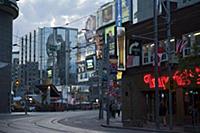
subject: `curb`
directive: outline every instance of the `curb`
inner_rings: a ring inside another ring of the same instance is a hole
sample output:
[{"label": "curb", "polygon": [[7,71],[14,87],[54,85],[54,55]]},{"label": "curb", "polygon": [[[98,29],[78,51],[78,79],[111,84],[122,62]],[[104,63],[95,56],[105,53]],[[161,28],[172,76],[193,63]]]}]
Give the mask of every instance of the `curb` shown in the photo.
[{"label": "curb", "polygon": [[102,127],[109,128],[124,129],[135,130],[140,131],[155,132],[170,133],[183,133],[181,132],[170,130],[161,130],[153,129],[143,128],[131,127],[127,127],[115,126],[109,125],[101,124]]}]

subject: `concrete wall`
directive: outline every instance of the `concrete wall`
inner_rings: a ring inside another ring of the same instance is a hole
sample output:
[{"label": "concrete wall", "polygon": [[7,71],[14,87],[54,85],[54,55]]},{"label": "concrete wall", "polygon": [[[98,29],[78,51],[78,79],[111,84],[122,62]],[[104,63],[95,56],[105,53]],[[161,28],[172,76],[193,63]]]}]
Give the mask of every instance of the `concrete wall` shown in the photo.
[{"label": "concrete wall", "polygon": [[10,106],[9,108],[10,102],[10,98],[11,80],[11,65],[12,47],[12,24],[13,18],[11,14],[5,12],[0,10],[0,61],[3,62],[8,63],[8,65],[2,68],[0,68],[0,113],[8,113],[10,110]]},{"label": "concrete wall", "polygon": [[146,120],[146,112],[145,97],[144,93],[142,91],[142,87],[144,86],[142,82],[143,82],[142,78],[142,74],[137,74],[133,75],[128,75],[124,76],[122,86],[122,95],[123,99],[122,103],[122,111],[123,113],[122,118],[124,126],[137,126],[142,127]]}]

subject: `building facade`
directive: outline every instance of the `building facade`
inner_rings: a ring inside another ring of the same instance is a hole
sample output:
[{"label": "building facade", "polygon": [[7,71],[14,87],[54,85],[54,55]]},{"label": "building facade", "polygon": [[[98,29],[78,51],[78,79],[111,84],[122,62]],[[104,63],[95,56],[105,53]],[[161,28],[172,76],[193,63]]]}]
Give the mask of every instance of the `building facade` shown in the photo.
[{"label": "building facade", "polygon": [[10,112],[10,107],[11,89],[11,66],[12,48],[12,29],[13,20],[18,17],[18,12],[19,10],[17,5],[16,0],[1,0],[0,3],[0,20],[1,18],[0,25],[0,47],[1,45],[0,52],[0,95],[1,95],[0,98],[1,103],[0,106],[0,112],[2,113],[6,113]]},{"label": "building facade", "polygon": [[[171,30],[171,37],[170,44],[172,47],[172,58],[169,60],[167,52],[168,44],[167,46],[166,27],[165,22],[162,18],[164,14],[162,9],[158,19],[159,49],[158,53],[159,59],[158,66],[159,64],[159,76],[158,80],[159,94],[159,101],[166,101],[169,111],[169,86],[171,86],[172,98],[172,111],[174,124],[192,124],[192,117],[189,112],[191,107],[196,109],[199,105],[199,76],[199,66],[198,61],[194,59],[189,59],[193,56],[199,59],[199,54],[195,54],[194,45],[198,50],[199,46],[199,16],[198,9],[200,3],[196,1],[191,0],[188,4],[184,3],[186,5],[182,7],[183,1],[179,1],[177,4],[177,8],[171,8],[171,17],[172,21]],[[124,126],[143,126],[146,121],[155,121],[155,79],[154,72],[154,44],[153,40],[154,36],[153,18],[151,18],[126,26],[127,31],[126,34],[127,39],[126,50],[127,70],[123,74],[123,81],[122,85],[123,91],[122,95],[123,99],[123,122]],[[172,79],[169,78],[168,67],[168,62],[173,63],[171,73]],[[184,65],[184,68],[180,69],[183,63],[182,60],[188,60],[192,61]],[[172,7],[176,7],[173,2],[171,3]],[[200,118],[196,117],[198,123]],[[171,85],[169,84],[169,80],[171,80]],[[137,18],[137,16],[133,16],[133,18]],[[141,14],[138,11],[137,14]],[[192,14],[187,14],[189,12]]]},{"label": "building facade", "polygon": [[[20,51],[20,69],[21,67],[20,76],[20,87],[22,92],[35,93],[39,92],[38,88],[43,89],[46,85],[46,90],[48,89],[48,85],[58,89],[57,91],[62,92],[67,92],[70,86],[76,84],[77,80],[76,75],[77,71],[77,67],[76,62],[77,58],[76,54],[78,49],[73,49],[77,44],[77,29],[68,28],[64,27],[44,27],[34,31],[28,34],[21,38]],[[67,98],[67,94],[65,94],[65,98]]]}]

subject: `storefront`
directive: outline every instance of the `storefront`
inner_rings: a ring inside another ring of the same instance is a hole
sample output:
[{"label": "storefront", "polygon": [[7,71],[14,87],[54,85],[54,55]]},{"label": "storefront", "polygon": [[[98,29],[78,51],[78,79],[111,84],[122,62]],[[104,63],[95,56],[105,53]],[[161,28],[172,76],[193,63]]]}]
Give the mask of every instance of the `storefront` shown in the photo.
[{"label": "storefront", "polygon": [[[153,25],[153,19],[149,19],[138,23],[126,26],[126,35],[127,39],[126,50],[127,70],[123,74],[122,84],[123,92],[122,90],[123,108],[123,122],[124,126],[142,126],[148,121],[155,121],[155,88],[154,67],[153,58],[154,60],[153,52],[154,46],[153,42],[145,38],[154,38]],[[181,68],[182,62],[177,62],[177,55],[174,54],[173,58],[172,75],[172,98],[173,118],[174,124],[192,124],[192,119],[195,117],[192,117],[192,110],[199,110],[200,104],[200,93],[200,79],[198,59],[190,60],[189,58],[194,52],[193,48],[195,42],[199,48],[200,42],[199,43],[200,33],[197,31],[200,31],[200,14],[197,12],[200,7],[200,3],[176,10],[172,14],[172,37],[170,41],[174,49],[174,53],[178,54],[179,50],[181,54],[180,58],[188,58],[189,62],[184,65],[185,66]],[[159,91],[159,97],[160,101],[163,100],[169,105],[169,83],[170,79],[168,75],[168,58],[167,53],[163,52],[159,59],[159,77],[158,81]],[[163,19],[159,15],[159,47],[166,49],[165,44],[166,37],[165,36],[166,32],[164,23],[165,23]],[[181,50],[180,44],[184,44]],[[200,121],[199,117],[197,122]],[[142,36],[143,38],[139,38]]]}]

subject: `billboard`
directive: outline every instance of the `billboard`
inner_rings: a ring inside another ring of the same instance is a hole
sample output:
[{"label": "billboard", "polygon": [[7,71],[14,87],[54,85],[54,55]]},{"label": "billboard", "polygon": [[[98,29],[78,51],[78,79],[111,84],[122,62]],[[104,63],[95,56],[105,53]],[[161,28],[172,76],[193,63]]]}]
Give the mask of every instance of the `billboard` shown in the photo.
[{"label": "billboard", "polygon": [[96,27],[96,17],[92,15],[90,15],[87,20],[86,22],[85,29],[86,30],[85,34],[85,38],[87,42],[91,42],[92,39],[92,42],[95,35]]},{"label": "billboard", "polygon": [[94,56],[89,56],[91,57],[87,57],[86,60],[86,69],[89,70],[94,70],[95,67],[94,64],[95,59],[94,61]]},{"label": "billboard", "polygon": [[125,36],[125,28],[123,27],[117,27],[117,48],[118,64],[118,70],[124,71],[125,69],[126,71],[126,62],[125,55],[126,57],[125,52],[125,43],[126,43],[125,39],[126,41]]},{"label": "billboard", "polygon": [[103,36],[103,30],[98,30],[100,31],[97,31],[95,39],[96,45],[96,57],[97,59],[101,59],[103,56],[103,42],[104,44]]},{"label": "billboard", "polygon": [[102,10],[102,17],[103,23],[107,23],[113,20],[113,9],[112,5],[109,5],[109,6]]},{"label": "billboard", "polygon": [[130,43],[128,47],[127,63],[127,68],[134,67],[135,66],[139,66],[140,64],[141,52],[141,48],[139,42],[132,42],[134,43]]},{"label": "billboard", "polygon": [[97,28],[99,28],[106,25],[114,22],[115,20],[115,8],[114,4],[115,6],[114,2],[110,2],[100,7],[97,12],[96,20],[96,24]]},{"label": "billboard", "polygon": [[131,20],[131,0],[122,0],[122,23],[126,22]]},{"label": "billboard", "polygon": [[115,48],[116,50],[115,45],[115,26],[113,26],[115,25],[111,26],[105,29],[105,44],[109,46],[109,53],[110,57],[112,57],[116,55],[115,52]]}]

